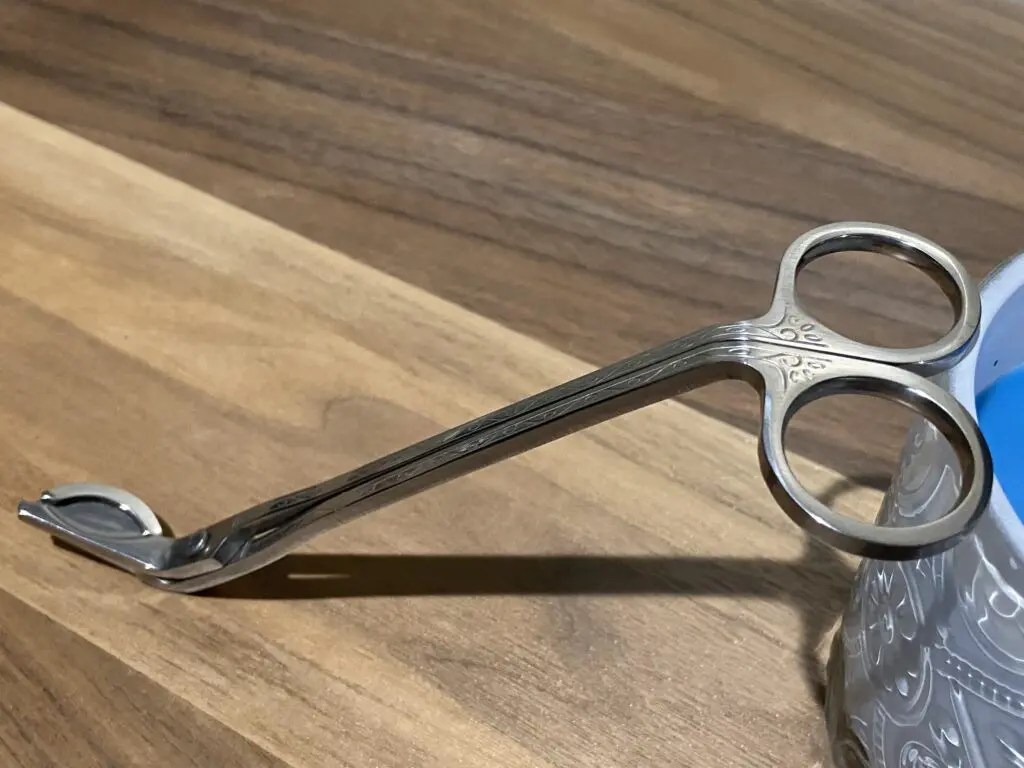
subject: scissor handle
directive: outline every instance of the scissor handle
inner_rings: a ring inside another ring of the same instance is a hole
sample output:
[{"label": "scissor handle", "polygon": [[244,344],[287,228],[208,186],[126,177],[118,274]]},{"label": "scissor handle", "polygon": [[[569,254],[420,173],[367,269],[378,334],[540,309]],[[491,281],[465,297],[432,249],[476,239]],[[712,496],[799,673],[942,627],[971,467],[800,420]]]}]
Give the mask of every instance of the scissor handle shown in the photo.
[{"label": "scissor handle", "polygon": [[[895,227],[865,222],[840,222],[812,229],[793,241],[783,256],[778,270],[773,303],[766,318],[776,325],[776,334],[789,335],[803,346],[819,346],[833,353],[862,358],[905,368],[925,376],[933,376],[960,362],[970,351],[975,341],[981,317],[981,299],[977,286],[961,263],[942,247],[923,237]],[[883,254],[914,266],[929,276],[949,299],[955,315],[952,326],[945,335],[933,343],[913,348],[892,348],[863,344],[834,331],[812,317],[801,307],[796,290],[797,277],[802,269],[820,257],[841,251],[859,251]]]},{"label": "scissor handle", "polygon": [[[992,462],[989,450],[973,417],[956,398],[932,382],[911,371],[875,363],[830,358],[827,368],[794,382],[784,369],[772,368],[765,377],[764,410],[758,450],[762,474],[776,502],[797,524],[828,544],[855,555],[884,560],[916,559],[948,550],[970,533],[989,503],[992,487]],[[960,492],[953,508],[945,515],[931,522],[895,527],[860,521],[831,509],[802,485],[791,468],[785,449],[785,434],[788,423],[800,408],[817,399],[841,393],[865,394],[899,402],[931,421],[951,445],[961,467]]]},{"label": "scissor handle", "polygon": [[[755,337],[771,341],[756,364],[764,378],[764,410],[759,452],[763,474],[775,499],[794,521],[831,545],[856,555],[882,559],[913,559],[946,550],[968,534],[988,505],[992,484],[992,463],[988,448],[974,418],[957,399],[928,378],[957,364],[970,352],[976,342],[981,313],[980,292],[964,268],[952,255],[927,239],[898,228],[863,222],[844,222],[815,228],[793,241],[780,263],[774,301],[768,313],[756,323]],[[856,520],[831,510],[800,483],[790,466],[783,443],[787,426],[800,407],[820,398],[839,393],[867,394],[901,403],[931,421],[949,441],[961,465],[961,489],[953,510],[935,521],[896,529]],[[796,297],[796,280],[800,270],[817,258],[840,251],[867,251],[891,256],[921,269],[941,287],[953,306],[955,318],[950,330],[936,342],[909,350],[864,345],[832,330],[802,309]]]}]

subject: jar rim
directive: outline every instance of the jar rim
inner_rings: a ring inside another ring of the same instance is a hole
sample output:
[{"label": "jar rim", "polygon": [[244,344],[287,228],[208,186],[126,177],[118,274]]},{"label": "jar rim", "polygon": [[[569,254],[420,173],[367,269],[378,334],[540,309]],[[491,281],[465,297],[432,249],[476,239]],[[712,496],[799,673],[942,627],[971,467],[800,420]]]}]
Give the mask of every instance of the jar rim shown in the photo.
[{"label": "jar rim", "polygon": [[[985,340],[993,322],[1006,317],[1002,311],[1010,301],[1020,302],[1024,314],[1024,251],[1002,262],[979,285],[982,308],[978,341],[964,360],[950,371],[948,377],[948,390],[967,410],[973,418],[977,421],[977,389],[979,358],[986,349]],[[1012,549],[1024,552],[1024,521],[1021,513],[1013,509],[998,478],[994,477],[988,513],[993,518],[1001,533]]]}]

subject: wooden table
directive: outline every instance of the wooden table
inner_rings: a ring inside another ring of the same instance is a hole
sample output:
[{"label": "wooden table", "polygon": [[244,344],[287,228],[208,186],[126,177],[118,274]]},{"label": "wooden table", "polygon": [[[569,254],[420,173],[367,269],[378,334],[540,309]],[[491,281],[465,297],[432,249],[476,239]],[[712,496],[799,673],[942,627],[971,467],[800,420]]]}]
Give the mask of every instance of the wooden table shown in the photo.
[{"label": "wooden table", "polygon": [[[321,479],[500,405],[708,323],[751,316],[766,306],[779,255],[795,235],[827,220],[869,219],[914,229],[953,250],[979,279],[1024,242],[1018,56],[1024,10],[1012,2],[829,3],[387,0],[353,4],[315,0],[0,0],[0,510],[0,670],[0,766],[439,766],[816,766],[821,758],[821,650],[844,603],[854,560],[811,546],[770,500],[756,469],[756,397],[739,384],[711,387],[580,433],[353,523],[251,578],[206,596],[170,596],[59,548],[14,518],[17,500],[57,483],[89,479],[130,488],[182,533],[260,500]],[[793,425],[801,479],[843,510],[869,517],[903,435],[907,419],[880,405],[827,403]],[[815,313],[867,341],[909,345],[935,335],[944,317],[942,299],[906,268],[837,257],[800,286]]]},{"label": "wooden table", "polygon": [[[1024,154],[1019,150],[1024,100],[1018,61],[1024,34],[1024,7],[1013,0],[925,0],[901,3],[868,0],[426,0],[0,0],[0,99],[61,126],[598,367],[706,324],[751,316],[766,305],[778,256],[794,237],[816,224],[847,219],[878,221],[917,231],[952,250],[977,278],[1024,247]],[[834,258],[812,268],[800,290],[820,316],[863,340],[908,346],[938,337],[949,315],[940,292],[913,271],[876,259]],[[878,483],[889,474],[909,420],[900,408],[856,399],[810,408],[793,425],[793,448],[851,477]],[[685,402],[750,432],[756,425],[756,403],[738,386],[722,385],[690,394]]]},{"label": "wooden table", "polygon": [[[757,473],[754,438],[676,402],[666,402],[582,432],[355,522],[252,577],[199,597],[166,594],[60,548],[12,515],[17,500],[60,482],[97,480],[132,489],[183,533],[259,500],[318,480],[587,370],[587,364],[9,107],[0,110],[0,224],[4,245],[0,277],[0,446],[0,572],[1,761],[6,765],[473,766],[812,765],[819,731],[820,647],[844,598],[850,561],[812,547],[773,504]],[[799,470],[810,484],[854,513],[871,509],[877,499],[843,494],[847,484],[834,473],[802,460]]]}]

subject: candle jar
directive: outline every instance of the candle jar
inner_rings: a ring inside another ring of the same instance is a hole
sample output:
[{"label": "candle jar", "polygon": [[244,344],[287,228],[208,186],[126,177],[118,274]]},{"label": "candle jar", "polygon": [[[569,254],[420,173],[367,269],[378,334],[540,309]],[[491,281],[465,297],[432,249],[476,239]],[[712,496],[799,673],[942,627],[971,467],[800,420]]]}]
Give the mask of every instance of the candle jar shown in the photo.
[{"label": "candle jar", "polygon": [[[827,669],[826,721],[832,761],[841,768],[1024,768],[1024,523],[1008,501],[997,472],[990,504],[973,533],[947,553],[905,562],[862,561],[855,576],[850,598],[833,638]],[[958,366],[934,379],[977,417],[977,396],[997,378],[1024,364],[1024,253],[1002,264],[981,284],[982,318],[979,340],[972,352]],[[879,510],[879,522],[892,526],[910,525],[943,516],[953,505],[962,483],[957,461],[949,444],[928,421],[917,420],[912,426],[902,452],[899,466]]]}]

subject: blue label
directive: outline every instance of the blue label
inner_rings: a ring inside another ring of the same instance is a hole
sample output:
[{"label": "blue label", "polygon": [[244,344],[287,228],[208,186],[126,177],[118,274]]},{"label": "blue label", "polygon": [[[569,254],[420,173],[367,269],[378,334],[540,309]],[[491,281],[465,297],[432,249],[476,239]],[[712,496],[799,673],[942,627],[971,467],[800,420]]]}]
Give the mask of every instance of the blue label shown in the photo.
[{"label": "blue label", "polygon": [[1024,365],[999,378],[976,398],[979,427],[989,445],[992,456],[995,474],[1011,505],[1020,518],[1024,519]]}]

